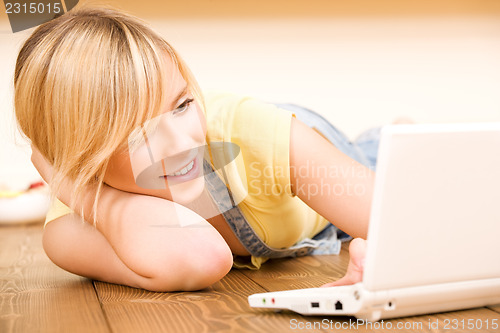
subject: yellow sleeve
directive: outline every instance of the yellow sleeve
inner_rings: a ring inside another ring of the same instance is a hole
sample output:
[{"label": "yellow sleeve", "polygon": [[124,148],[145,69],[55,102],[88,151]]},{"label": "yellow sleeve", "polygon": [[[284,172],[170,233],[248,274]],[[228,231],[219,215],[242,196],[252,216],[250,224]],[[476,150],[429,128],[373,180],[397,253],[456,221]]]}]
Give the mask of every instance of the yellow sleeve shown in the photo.
[{"label": "yellow sleeve", "polygon": [[279,200],[283,196],[291,196],[289,153],[291,118],[295,116],[291,112],[279,108],[272,104],[259,101],[251,98],[221,93],[210,93],[205,94],[208,137],[208,141],[230,142],[240,146],[242,159],[238,161],[238,174],[233,175],[246,182],[247,200],[256,200],[270,205],[270,201]]},{"label": "yellow sleeve", "polygon": [[51,206],[46,216],[44,227],[50,222],[56,219],[65,215],[73,213],[73,210],[72,210],[67,206],[57,199],[56,198],[53,202],[52,200]]}]

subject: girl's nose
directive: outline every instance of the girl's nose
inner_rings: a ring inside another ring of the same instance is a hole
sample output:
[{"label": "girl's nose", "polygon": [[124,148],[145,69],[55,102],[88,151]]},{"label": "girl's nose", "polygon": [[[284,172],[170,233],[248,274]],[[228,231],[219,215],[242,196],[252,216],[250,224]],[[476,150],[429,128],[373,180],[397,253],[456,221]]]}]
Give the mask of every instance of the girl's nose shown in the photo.
[{"label": "girl's nose", "polygon": [[150,139],[150,144],[153,156],[155,161],[159,161],[166,158],[188,154],[195,144],[190,135],[189,129],[184,126],[171,117],[169,112],[160,116],[161,118],[158,124],[155,135]]}]

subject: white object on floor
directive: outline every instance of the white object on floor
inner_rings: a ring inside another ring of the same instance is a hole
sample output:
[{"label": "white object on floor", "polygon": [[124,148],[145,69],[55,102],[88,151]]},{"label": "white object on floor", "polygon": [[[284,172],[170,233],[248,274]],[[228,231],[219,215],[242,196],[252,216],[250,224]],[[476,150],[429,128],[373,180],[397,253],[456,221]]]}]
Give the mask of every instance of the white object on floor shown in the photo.
[{"label": "white object on floor", "polygon": [[[4,224],[23,224],[39,222],[43,221],[49,209],[50,203],[50,199],[48,191],[44,185],[45,188],[29,190],[24,192],[11,192],[13,195],[0,195],[0,225]],[[1,192],[4,194],[9,192]]]}]

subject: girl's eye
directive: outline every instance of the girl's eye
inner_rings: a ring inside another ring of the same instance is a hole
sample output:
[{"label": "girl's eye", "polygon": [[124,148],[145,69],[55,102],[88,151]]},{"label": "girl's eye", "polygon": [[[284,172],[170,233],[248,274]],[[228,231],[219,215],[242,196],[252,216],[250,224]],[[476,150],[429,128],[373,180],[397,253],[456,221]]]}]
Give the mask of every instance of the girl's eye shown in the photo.
[{"label": "girl's eye", "polygon": [[179,114],[187,110],[192,102],[195,100],[191,98],[189,99],[187,99],[173,111],[173,113],[174,115]]}]

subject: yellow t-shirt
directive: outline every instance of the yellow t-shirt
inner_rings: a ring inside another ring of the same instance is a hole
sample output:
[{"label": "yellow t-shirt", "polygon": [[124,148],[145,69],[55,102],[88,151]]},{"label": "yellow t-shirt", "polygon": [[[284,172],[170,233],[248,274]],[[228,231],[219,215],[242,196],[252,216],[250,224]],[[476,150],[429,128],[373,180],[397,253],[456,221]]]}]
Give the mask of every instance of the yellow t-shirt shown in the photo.
[{"label": "yellow t-shirt", "polygon": [[[232,142],[240,147],[240,155],[224,169],[227,177],[228,186],[239,202],[238,206],[250,225],[263,242],[273,248],[287,248],[306,238],[311,238],[325,228],[329,222],[313,210],[297,197],[292,195],[290,189],[290,174],[289,153],[290,133],[292,112],[278,108],[272,104],[264,103],[251,98],[222,93],[205,93],[205,98],[208,142]],[[55,202],[47,216],[46,223],[56,218],[72,212],[70,208],[59,202]],[[250,262],[245,262],[239,258],[235,258],[235,267],[259,268],[266,258],[252,257]]]}]

